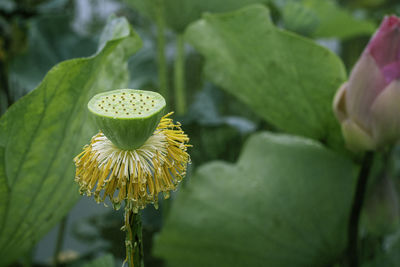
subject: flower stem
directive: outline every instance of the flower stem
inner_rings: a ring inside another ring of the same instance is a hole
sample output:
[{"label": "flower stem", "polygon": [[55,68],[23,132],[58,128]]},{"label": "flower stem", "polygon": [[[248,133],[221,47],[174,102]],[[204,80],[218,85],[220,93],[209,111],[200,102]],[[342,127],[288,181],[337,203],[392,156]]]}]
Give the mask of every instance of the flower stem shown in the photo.
[{"label": "flower stem", "polygon": [[142,228],[140,213],[136,213],[129,207],[125,207],[125,224],[126,238],[125,242],[126,248],[126,257],[125,262],[128,262],[129,267],[144,267],[143,251]]},{"label": "flower stem", "polygon": [[156,10],[156,20],[155,20],[157,28],[157,56],[159,88],[160,94],[165,98],[167,103],[169,103],[168,77],[168,69],[166,57],[165,52],[166,41],[165,36],[165,28],[164,5],[164,0],[159,0],[155,6]]},{"label": "flower stem", "polygon": [[349,222],[348,231],[348,260],[349,266],[354,267],[359,267],[358,256],[358,243],[359,221],[360,215],[364,201],[368,178],[373,160],[374,154],[372,151],[367,151],[364,156],[360,172],[358,177],[356,190],[353,201]]},{"label": "flower stem", "polygon": [[183,34],[179,33],[177,36],[176,45],[176,53],[174,65],[174,81],[175,99],[176,109],[177,115],[184,115],[186,106],[185,87],[185,60],[184,41]]}]

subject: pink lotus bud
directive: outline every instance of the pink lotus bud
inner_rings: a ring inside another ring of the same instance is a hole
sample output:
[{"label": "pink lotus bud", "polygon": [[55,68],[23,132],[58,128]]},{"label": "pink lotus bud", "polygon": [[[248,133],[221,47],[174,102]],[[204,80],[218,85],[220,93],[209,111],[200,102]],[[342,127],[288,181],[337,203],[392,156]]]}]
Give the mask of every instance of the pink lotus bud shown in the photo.
[{"label": "pink lotus bud", "polygon": [[370,150],[374,150],[386,145],[391,144],[400,139],[400,19],[395,16],[385,17],[377,31],[370,41],[360,58],[351,72],[349,80],[340,87],[336,94],[333,105],[335,114],[341,124],[344,137],[348,148],[355,151]]}]

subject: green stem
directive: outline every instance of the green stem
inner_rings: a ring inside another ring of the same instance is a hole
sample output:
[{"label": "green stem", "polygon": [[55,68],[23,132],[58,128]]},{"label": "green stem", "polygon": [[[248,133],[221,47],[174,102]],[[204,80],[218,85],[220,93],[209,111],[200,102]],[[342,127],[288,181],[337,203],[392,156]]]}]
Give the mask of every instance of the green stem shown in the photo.
[{"label": "green stem", "polygon": [[129,267],[143,267],[144,265],[143,247],[142,230],[142,225],[141,220],[140,213],[135,213],[131,208],[127,207],[125,209],[125,224],[126,238],[125,242],[126,248],[126,257],[125,261],[127,261]]},{"label": "green stem", "polygon": [[67,214],[60,222],[56,243],[55,250],[53,256],[53,266],[55,267],[59,266],[58,257],[62,249],[65,233],[66,226],[67,222]]},{"label": "green stem", "polygon": [[0,103],[0,115],[6,111],[9,106],[13,103],[10,90],[8,83],[8,71],[7,64],[4,60],[0,58],[0,97],[4,98]]},{"label": "green stem", "polygon": [[368,178],[370,173],[371,166],[373,161],[374,153],[368,150],[364,156],[360,172],[358,177],[356,191],[354,196],[352,208],[350,216],[348,231],[348,256],[349,266],[354,267],[359,267],[358,254],[358,241],[359,223],[360,215],[364,201]]},{"label": "green stem", "polygon": [[157,56],[159,87],[159,91],[161,95],[165,98],[167,103],[169,103],[168,77],[168,69],[165,51],[166,44],[165,33],[165,28],[164,5],[164,0],[158,0],[155,8],[156,14],[157,38]]},{"label": "green stem", "polygon": [[183,34],[179,33],[177,36],[176,51],[176,55],[174,65],[174,81],[175,99],[176,109],[177,115],[184,115],[186,107],[185,84],[185,60],[184,41]]}]

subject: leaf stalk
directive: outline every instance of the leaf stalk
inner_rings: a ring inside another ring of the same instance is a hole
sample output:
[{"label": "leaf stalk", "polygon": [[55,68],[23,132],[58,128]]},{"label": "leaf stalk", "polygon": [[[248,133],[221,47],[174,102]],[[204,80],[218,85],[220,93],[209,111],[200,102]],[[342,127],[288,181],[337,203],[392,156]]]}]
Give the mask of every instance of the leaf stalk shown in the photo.
[{"label": "leaf stalk", "polygon": [[169,103],[168,75],[168,68],[166,56],[165,51],[166,45],[165,30],[166,24],[165,26],[164,5],[164,0],[159,0],[155,10],[156,14],[156,19],[155,19],[157,30],[157,63],[159,86],[159,91],[161,95],[165,98],[167,103]]},{"label": "leaf stalk", "polygon": [[184,38],[182,33],[177,34],[176,47],[176,53],[174,65],[174,81],[175,99],[175,103],[177,115],[182,115],[185,113],[186,107],[185,81],[185,59],[184,42]]}]

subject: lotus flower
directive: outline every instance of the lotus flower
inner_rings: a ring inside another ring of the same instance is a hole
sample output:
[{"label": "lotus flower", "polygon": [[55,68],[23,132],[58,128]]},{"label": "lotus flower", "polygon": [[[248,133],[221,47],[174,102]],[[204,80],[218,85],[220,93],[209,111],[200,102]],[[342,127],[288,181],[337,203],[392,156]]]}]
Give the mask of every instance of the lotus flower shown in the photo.
[{"label": "lotus flower", "polygon": [[341,125],[343,134],[348,148],[355,151],[375,150],[394,143],[400,138],[400,19],[395,16],[389,16],[384,18],[383,22],[368,44],[352,71],[349,80],[340,87],[335,96],[333,105],[335,114]]},{"label": "lotus flower", "polygon": [[119,208],[123,202],[136,214],[150,203],[158,208],[158,198],[161,192],[165,198],[169,198],[169,192],[177,189],[178,183],[185,177],[187,165],[190,161],[190,157],[187,151],[189,138],[182,130],[179,123],[174,123],[170,117],[172,112],[162,116],[165,105],[165,101],[162,96],[154,92],[129,89],[120,89],[97,94],[88,103],[89,110],[100,130],[92,139],[89,145],[85,146],[80,154],[75,157],[76,171],[75,180],[80,185],[80,194],[93,195],[97,202],[103,202],[108,197],[111,201],[115,210]]}]

